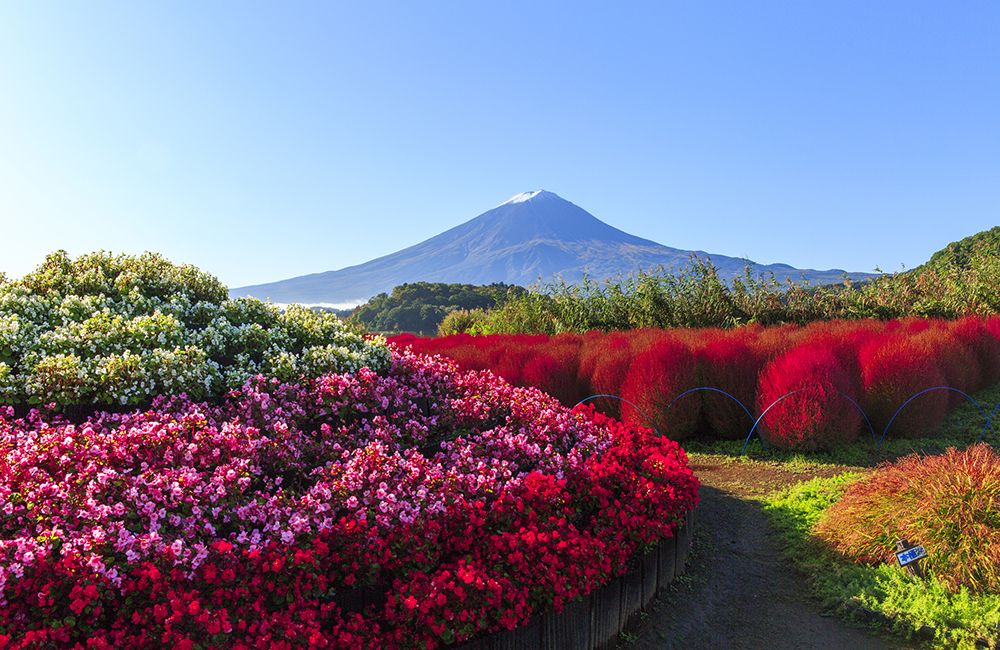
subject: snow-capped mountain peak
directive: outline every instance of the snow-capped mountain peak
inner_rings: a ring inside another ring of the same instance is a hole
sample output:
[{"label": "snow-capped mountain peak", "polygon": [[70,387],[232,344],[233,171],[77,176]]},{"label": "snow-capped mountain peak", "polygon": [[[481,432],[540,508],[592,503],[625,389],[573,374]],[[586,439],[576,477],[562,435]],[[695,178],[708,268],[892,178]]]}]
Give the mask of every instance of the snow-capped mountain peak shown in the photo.
[{"label": "snow-capped mountain peak", "polygon": [[541,197],[543,195],[547,195],[552,193],[540,189],[538,190],[520,193],[512,197],[499,205],[505,205],[521,203],[529,201],[537,197]]}]

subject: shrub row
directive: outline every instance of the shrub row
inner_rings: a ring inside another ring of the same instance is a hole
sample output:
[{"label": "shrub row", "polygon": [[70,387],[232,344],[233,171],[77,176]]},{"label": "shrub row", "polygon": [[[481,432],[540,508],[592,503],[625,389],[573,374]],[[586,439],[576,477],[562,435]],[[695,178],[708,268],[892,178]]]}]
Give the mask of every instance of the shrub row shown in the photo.
[{"label": "shrub row", "polygon": [[188,265],[175,265],[151,252],[137,257],[96,253],[73,259],[61,252],[50,255],[35,271],[16,281],[0,282],[0,404],[86,404],[125,405],[147,403],[154,395],[186,393],[197,398],[214,398],[260,372],[286,381],[367,367],[381,370],[388,364],[388,352],[381,340],[368,340],[346,328],[335,316],[292,305],[286,311],[254,299],[227,300],[227,290],[217,279]]},{"label": "shrub row", "polygon": [[[611,394],[625,400],[599,399],[594,402],[607,414],[651,426],[675,440],[693,436],[728,439],[745,437],[753,422],[740,403],[756,417],[778,399],[762,421],[762,436],[778,447],[808,450],[828,448],[854,440],[866,427],[860,405],[879,435],[906,400],[921,390],[945,385],[970,393],[1000,382],[1000,317],[968,317],[951,321],[915,318],[889,321],[825,321],[803,326],[750,326],[734,329],[640,329],[623,332],[547,335],[458,335],[427,339],[405,335],[391,339],[418,352],[449,355],[466,369],[490,369],[517,385],[539,387],[569,406],[594,394]],[[928,435],[941,423],[949,407],[964,399],[960,394],[938,389],[916,398],[892,423],[889,436],[919,437]],[[673,401],[686,390],[704,386],[724,390],[740,402],[716,392],[704,392]]]},{"label": "shrub row", "polygon": [[513,387],[489,373],[459,373],[450,361],[396,352],[386,373],[329,374],[299,385],[256,377],[214,406],[180,397],[158,399],[151,410],[119,414],[97,413],[78,426],[37,411],[16,420],[10,408],[0,408],[0,647],[236,647],[430,648],[522,624],[539,612],[559,608],[625,572],[631,556],[669,536],[697,500],[697,483],[679,446],[642,428],[614,422],[586,407],[571,411],[538,390]]}]

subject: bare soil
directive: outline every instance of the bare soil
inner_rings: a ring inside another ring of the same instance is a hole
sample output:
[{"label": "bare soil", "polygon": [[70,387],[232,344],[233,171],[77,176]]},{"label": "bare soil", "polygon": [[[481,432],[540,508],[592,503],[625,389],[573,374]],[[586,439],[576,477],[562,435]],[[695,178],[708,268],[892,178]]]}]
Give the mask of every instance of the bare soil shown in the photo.
[{"label": "bare soil", "polygon": [[734,460],[728,457],[692,454],[691,464],[702,483],[693,550],[686,575],[676,579],[672,590],[660,596],[620,639],[619,648],[628,650],[665,649],[765,649],[770,650],[822,648],[841,649],[880,649],[916,647],[899,640],[877,636],[871,631],[858,628],[824,611],[811,598],[807,581],[782,554],[780,542],[756,499],[782,487],[818,476],[829,476],[855,468],[834,466],[810,466],[799,469],[768,462]]}]

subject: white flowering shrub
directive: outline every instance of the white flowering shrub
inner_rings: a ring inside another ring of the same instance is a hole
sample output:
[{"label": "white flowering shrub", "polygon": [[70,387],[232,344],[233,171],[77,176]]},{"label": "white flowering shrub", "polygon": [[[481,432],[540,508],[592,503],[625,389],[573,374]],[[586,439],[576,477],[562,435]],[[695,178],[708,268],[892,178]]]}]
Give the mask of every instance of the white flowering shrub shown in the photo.
[{"label": "white flowering shrub", "polygon": [[382,339],[367,340],[331,315],[294,305],[284,310],[249,297],[229,301],[227,289],[216,278],[189,265],[174,265],[160,255],[125,256],[99,252],[72,259],[63,251],[49,255],[35,271],[16,281],[0,278],[0,404],[138,404],[160,394],[185,394],[198,399],[218,396],[260,372],[289,381],[331,372],[353,372],[364,366],[379,372],[388,367],[389,353]]}]

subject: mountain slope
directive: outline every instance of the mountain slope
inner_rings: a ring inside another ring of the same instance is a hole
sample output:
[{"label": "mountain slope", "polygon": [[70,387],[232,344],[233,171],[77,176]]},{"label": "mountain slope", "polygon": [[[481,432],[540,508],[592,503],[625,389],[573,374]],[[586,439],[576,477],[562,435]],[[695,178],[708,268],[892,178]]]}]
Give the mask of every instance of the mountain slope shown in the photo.
[{"label": "mountain slope", "polygon": [[[724,280],[742,272],[747,260],[673,248],[620,231],[553,193],[542,190],[520,194],[476,218],[408,248],[356,266],[265,284],[232,289],[232,296],[253,296],[279,302],[299,302],[310,303],[360,301],[404,283],[421,281],[478,284],[502,283],[528,285],[559,276],[569,282],[577,282],[585,275],[599,279],[622,276],[641,269],[653,270],[661,266],[669,272],[687,264],[692,253],[711,258]],[[841,281],[844,270],[799,270],[783,264],[761,265],[750,263],[755,272],[773,272],[778,279],[806,277],[815,284]],[[850,274],[860,280],[867,274]]]},{"label": "mountain slope", "polygon": [[939,270],[952,266],[962,269],[967,268],[973,256],[977,254],[996,256],[1000,256],[1000,225],[991,229],[980,232],[951,243],[931,256],[928,262],[913,271],[918,272],[929,269],[935,269]]}]

